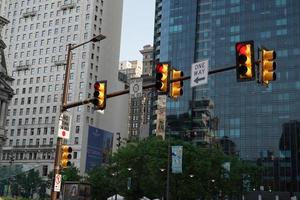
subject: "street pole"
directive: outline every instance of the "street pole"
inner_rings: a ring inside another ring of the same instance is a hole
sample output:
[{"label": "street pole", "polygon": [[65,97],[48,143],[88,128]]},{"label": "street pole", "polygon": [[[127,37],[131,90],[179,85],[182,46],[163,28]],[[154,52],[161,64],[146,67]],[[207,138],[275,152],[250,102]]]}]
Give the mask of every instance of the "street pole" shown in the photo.
[{"label": "street pole", "polygon": [[166,200],[169,200],[169,195],[170,179],[170,159],[171,155],[170,157],[171,152],[170,139],[170,131],[168,134],[168,150],[167,165],[167,180],[166,195]]},{"label": "street pole", "polygon": [[[63,94],[61,110],[61,115],[65,110],[63,109],[65,104],[67,104],[68,89],[70,73],[71,57],[71,52],[72,48],[71,44],[68,44],[67,49],[67,61],[66,65],[64,83]],[[56,200],[59,193],[55,191],[54,192],[55,178],[57,174],[60,174],[60,166],[61,148],[63,140],[63,139],[59,137],[57,137],[56,150],[54,165],[53,181],[53,185],[51,195],[51,200]]]},{"label": "street pole", "polygon": [[[64,81],[63,94],[61,109],[60,116],[69,108],[66,107],[67,103],[68,93],[69,83],[70,73],[72,54],[72,50],[73,50],[90,42],[98,42],[106,38],[106,36],[100,34],[87,41],[77,45],[68,44],[67,47],[67,61],[66,65]],[[60,172],[60,167],[61,151],[61,147],[63,142],[62,138],[57,137],[56,150],[55,158],[54,162],[54,166],[53,181],[51,195],[51,200],[56,200],[59,193],[54,191],[55,179],[56,175],[61,173]],[[88,102],[84,102],[85,105]],[[79,104],[82,105],[84,104]]]}]

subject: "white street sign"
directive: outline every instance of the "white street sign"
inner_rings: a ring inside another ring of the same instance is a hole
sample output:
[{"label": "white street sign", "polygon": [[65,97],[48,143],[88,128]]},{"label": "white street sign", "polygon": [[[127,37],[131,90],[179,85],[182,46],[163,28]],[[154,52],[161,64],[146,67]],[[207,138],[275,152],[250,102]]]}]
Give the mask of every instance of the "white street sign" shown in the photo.
[{"label": "white street sign", "polygon": [[142,86],[143,82],[143,79],[141,78],[134,78],[130,80],[130,97],[132,98],[141,97],[142,95],[143,87],[142,89],[143,85]]},{"label": "white street sign", "polygon": [[65,139],[69,139],[70,137],[70,131],[71,125],[70,127],[71,121],[71,117],[70,113],[66,112],[65,112],[61,114],[59,119],[58,130],[58,137]]},{"label": "white street sign", "polygon": [[61,182],[62,176],[60,174],[56,174],[55,177],[54,191],[56,192],[60,192],[61,186]]},{"label": "white street sign", "polygon": [[190,84],[191,82],[191,87],[193,87],[201,85],[207,84],[208,80],[208,60],[204,60],[197,63],[193,63],[192,65],[191,72],[191,79]]}]

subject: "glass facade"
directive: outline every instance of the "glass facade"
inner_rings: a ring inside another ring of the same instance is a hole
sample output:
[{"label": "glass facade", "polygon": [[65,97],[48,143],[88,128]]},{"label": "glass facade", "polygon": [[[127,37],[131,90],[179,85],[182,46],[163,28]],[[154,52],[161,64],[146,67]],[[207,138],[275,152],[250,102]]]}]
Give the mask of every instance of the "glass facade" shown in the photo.
[{"label": "glass facade", "polygon": [[[184,71],[185,75],[189,75],[192,63],[205,59],[209,59],[209,66],[211,70],[235,65],[235,43],[240,41],[255,40],[255,58],[258,59],[257,48],[264,47],[277,50],[277,80],[273,82],[267,87],[258,84],[254,81],[246,82],[237,82],[235,70],[224,72],[209,76],[208,85],[191,89],[188,81],[185,82],[184,95],[176,101],[168,99],[167,106],[167,122],[169,131],[181,133],[193,128],[193,103],[205,97],[210,98],[214,103],[214,113],[219,119],[217,134],[218,138],[224,138],[233,146],[227,147],[233,153],[245,160],[256,162],[268,168],[262,177],[266,186],[275,190],[290,191],[300,191],[300,153],[293,157],[288,152],[282,150],[282,140],[287,124],[293,124],[295,120],[300,120],[300,38],[300,0],[276,0],[254,1],[230,0],[162,0],[159,4],[161,10],[160,17],[161,25],[160,29],[154,29],[161,34],[155,35],[154,42],[159,39],[160,45],[156,46],[155,59],[162,61],[170,61],[173,66]],[[298,159],[293,165],[281,164],[292,159]],[[295,129],[293,134],[300,136],[300,129]],[[290,146],[294,148],[299,149],[298,143]],[[270,160],[275,161],[270,164]],[[289,152],[295,152],[295,149]]]}]

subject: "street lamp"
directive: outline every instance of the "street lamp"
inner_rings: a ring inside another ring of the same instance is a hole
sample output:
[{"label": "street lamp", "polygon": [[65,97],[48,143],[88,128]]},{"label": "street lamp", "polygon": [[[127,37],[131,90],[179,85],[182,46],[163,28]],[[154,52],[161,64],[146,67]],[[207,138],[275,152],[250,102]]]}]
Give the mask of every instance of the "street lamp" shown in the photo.
[{"label": "street lamp", "polygon": [[127,180],[127,190],[130,190],[131,189],[132,181],[131,173],[132,169],[133,168],[129,167],[127,168],[129,175],[129,176]]},{"label": "street lamp", "polygon": [[[72,50],[73,50],[90,42],[98,42],[106,38],[106,36],[100,34],[87,41],[77,45],[68,44],[67,47],[67,60],[65,72],[65,77],[64,81],[63,94],[61,112],[62,115],[67,109],[64,107],[67,103],[67,99],[68,89],[70,74],[70,69],[72,56]],[[51,196],[51,200],[56,200],[58,192],[54,191],[55,179],[56,175],[60,174],[60,168],[59,164],[60,162],[61,146],[63,142],[63,138],[57,137],[56,150],[54,165],[53,182]]]}]

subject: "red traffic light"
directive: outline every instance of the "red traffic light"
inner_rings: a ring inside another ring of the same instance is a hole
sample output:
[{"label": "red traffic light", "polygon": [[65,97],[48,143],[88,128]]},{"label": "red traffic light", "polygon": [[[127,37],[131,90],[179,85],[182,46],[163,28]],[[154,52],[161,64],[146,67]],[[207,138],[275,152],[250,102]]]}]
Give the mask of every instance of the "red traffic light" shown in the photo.
[{"label": "red traffic light", "polygon": [[247,42],[242,42],[236,43],[235,47],[236,53],[236,64],[237,80],[240,81],[247,81],[254,80],[255,78],[255,72],[254,53],[254,42],[252,41],[245,41]]},{"label": "red traffic light", "polygon": [[160,63],[159,62],[156,66],[156,72],[161,73],[163,72],[163,65]]},{"label": "red traffic light", "polygon": [[160,91],[164,93],[166,93],[168,92],[169,70],[169,64],[167,63],[157,63],[156,66],[156,88]]},{"label": "red traffic light", "polygon": [[100,84],[101,83],[97,82],[94,84],[94,88],[95,90],[99,90],[100,86]]}]

